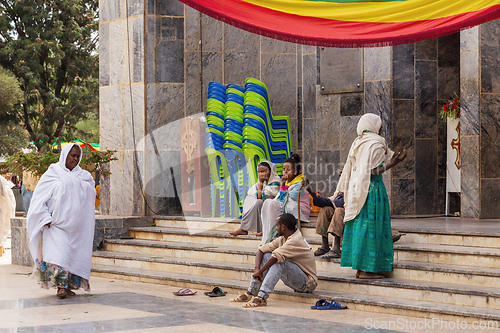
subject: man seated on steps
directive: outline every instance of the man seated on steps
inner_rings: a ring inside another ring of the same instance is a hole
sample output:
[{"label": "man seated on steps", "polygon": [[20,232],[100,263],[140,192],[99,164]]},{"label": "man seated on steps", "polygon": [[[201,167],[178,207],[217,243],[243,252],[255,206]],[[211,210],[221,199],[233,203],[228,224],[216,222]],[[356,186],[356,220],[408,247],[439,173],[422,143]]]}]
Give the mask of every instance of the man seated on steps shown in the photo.
[{"label": "man seated on steps", "polygon": [[280,279],[288,286],[297,292],[313,292],[317,286],[316,262],[312,250],[296,226],[297,222],[294,216],[288,213],[284,213],[277,218],[276,223],[276,229],[279,237],[272,241],[260,247],[256,256],[255,269],[247,292],[231,300],[231,302],[247,302],[242,306],[247,308],[263,306],[267,305],[267,299]]},{"label": "man seated on steps", "polygon": [[[344,218],[345,214],[343,193],[335,193],[334,196],[328,197],[322,197],[311,190],[308,180],[305,185],[306,189],[312,197],[314,206],[321,207],[321,209],[318,216],[316,228],[316,233],[322,236],[322,245],[314,253],[315,256],[321,256],[321,259],[325,259],[340,258],[340,247],[343,235],[344,225]],[[329,246],[328,237],[329,232],[335,237],[331,251]]]}]

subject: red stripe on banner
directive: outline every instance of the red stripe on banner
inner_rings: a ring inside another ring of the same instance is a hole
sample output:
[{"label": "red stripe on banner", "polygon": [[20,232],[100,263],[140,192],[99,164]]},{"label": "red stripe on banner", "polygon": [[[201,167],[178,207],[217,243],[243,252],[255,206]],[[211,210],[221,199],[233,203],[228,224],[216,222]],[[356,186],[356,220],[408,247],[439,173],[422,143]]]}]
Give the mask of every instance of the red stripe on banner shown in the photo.
[{"label": "red stripe on banner", "polygon": [[368,47],[394,45],[410,43],[443,36],[486,22],[500,18],[500,4],[482,10],[431,20],[390,23],[358,22],[341,21],[295,15],[276,11],[239,0],[179,0],[187,5],[211,17],[250,32],[276,39],[303,44],[333,47]]}]

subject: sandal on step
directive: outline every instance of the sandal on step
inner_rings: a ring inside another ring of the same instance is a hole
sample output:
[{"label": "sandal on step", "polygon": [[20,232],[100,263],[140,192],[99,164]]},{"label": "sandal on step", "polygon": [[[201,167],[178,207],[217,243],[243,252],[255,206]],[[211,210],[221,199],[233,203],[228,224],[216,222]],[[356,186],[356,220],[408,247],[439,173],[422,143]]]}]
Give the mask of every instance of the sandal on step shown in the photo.
[{"label": "sandal on step", "polygon": [[[259,307],[268,305],[267,304],[267,300],[266,300],[259,296],[255,296],[248,302],[243,305],[244,308]],[[260,302],[258,303],[253,302],[256,300],[260,300]]]},{"label": "sandal on step", "polygon": [[242,294],[235,298],[231,299],[230,298],[230,302],[247,302],[251,300],[253,296],[246,293]]},{"label": "sandal on step", "polygon": [[329,249],[325,249],[321,247],[320,247],[314,252],[314,256],[321,256],[329,252],[331,250]]},{"label": "sandal on step", "polygon": [[174,295],[179,296],[184,296],[193,295],[197,293],[197,291],[196,290],[192,290],[187,288],[184,288],[177,291],[178,292],[173,292]]},{"label": "sandal on step", "polygon": [[340,304],[332,300],[332,303],[326,302],[326,305],[317,307],[318,310],[340,310],[347,309],[347,306],[343,306]]},{"label": "sandal on step", "polygon": [[320,257],[320,259],[327,260],[329,260],[337,258],[341,258],[341,254],[333,249],[324,255]]},{"label": "sandal on step", "polygon": [[58,297],[62,299],[66,297],[67,296],[68,296],[67,292],[65,288],[58,288],[56,295]]},{"label": "sandal on step", "polygon": [[320,306],[324,306],[330,303],[328,302],[324,299],[321,299],[317,301],[315,305],[311,306],[311,309],[316,309]]},{"label": "sandal on step", "polygon": [[226,292],[225,292],[219,287],[214,287],[212,291],[210,292],[205,292],[204,294],[210,297],[219,297],[224,296],[228,293]]}]

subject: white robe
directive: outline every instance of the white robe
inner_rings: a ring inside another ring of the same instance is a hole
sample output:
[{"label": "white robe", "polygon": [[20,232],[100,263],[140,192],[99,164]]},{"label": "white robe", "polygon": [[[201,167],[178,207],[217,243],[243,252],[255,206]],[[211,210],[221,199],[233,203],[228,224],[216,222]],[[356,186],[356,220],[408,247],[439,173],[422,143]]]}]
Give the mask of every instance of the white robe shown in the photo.
[{"label": "white robe", "polygon": [[[47,171],[43,174],[34,191],[27,217],[27,227],[30,240],[29,247],[32,255],[35,260],[40,239],[43,233],[43,244],[42,253],[43,261],[61,266],[71,273],[79,276],[88,280],[90,275],[95,221],[95,196],[94,181],[90,173],[77,166],[71,171],[65,166],[67,156],[74,145],[82,151],[78,145],[67,144],[62,150],[59,162],[51,165]],[[50,227],[45,226],[50,223]]]},{"label": "white robe", "polygon": [[[10,227],[10,219],[15,217],[15,213],[16,203],[13,191],[11,189],[14,184],[4,178],[0,175],[0,248],[5,244]],[[2,254],[0,251],[0,257]]]},{"label": "white robe", "polygon": [[387,165],[390,161],[394,152],[388,149],[384,138],[377,134],[381,127],[381,120],[378,115],[367,113],[361,117],[357,127],[357,132],[358,136],[354,141],[351,146],[348,157],[341,176],[334,196],[340,192],[344,192],[345,210],[344,222],[354,219],[360,212],[366,200],[370,186],[371,174],[372,169],[376,168],[383,162]]}]

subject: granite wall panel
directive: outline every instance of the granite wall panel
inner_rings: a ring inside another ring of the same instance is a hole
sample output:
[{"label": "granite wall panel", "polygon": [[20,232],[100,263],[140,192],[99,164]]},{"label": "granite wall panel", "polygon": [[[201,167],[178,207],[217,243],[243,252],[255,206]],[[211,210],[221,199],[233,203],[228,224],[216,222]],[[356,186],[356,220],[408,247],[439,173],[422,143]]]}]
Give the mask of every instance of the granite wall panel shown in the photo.
[{"label": "granite wall panel", "polygon": [[373,81],[371,82],[365,82],[365,97],[364,101],[365,109],[365,113],[373,113],[379,115],[382,121],[381,135],[385,138],[388,144],[390,144],[392,135],[391,130],[391,81]]},{"label": "granite wall panel", "polygon": [[265,83],[268,88],[271,108],[274,115],[287,115],[292,118],[296,118],[297,103],[296,58],[296,54],[261,54],[261,76],[261,80]]},{"label": "granite wall panel", "polygon": [[340,94],[341,97],[340,102],[340,116],[359,116],[364,114],[364,97],[363,93],[348,93],[344,94]]},{"label": "granite wall panel", "polygon": [[317,154],[316,141],[316,119],[304,119],[303,122],[304,127],[303,144],[303,155],[301,156],[303,165],[303,172],[310,182],[316,182],[317,178],[316,171],[315,167]]},{"label": "granite wall panel", "polygon": [[392,176],[395,178],[414,178],[415,151],[414,142],[414,105],[413,100],[393,100],[392,125],[392,149],[396,152],[402,151],[403,149],[407,149],[407,156],[404,162],[392,169]]},{"label": "granite wall panel", "polygon": [[319,192],[324,196],[329,196],[333,195],[336,189],[338,182],[339,177],[340,157],[340,150],[317,150],[317,155],[315,160],[315,164],[316,184],[315,191]]},{"label": "granite wall panel", "polygon": [[155,72],[156,76],[154,82],[183,83],[184,81],[184,42],[181,40],[160,40],[156,48],[156,59],[157,63]]},{"label": "granite wall panel", "polygon": [[110,71],[109,48],[110,44],[109,39],[109,24],[105,23],[99,25],[99,38],[100,42],[99,47],[99,86],[108,86],[110,83]]},{"label": "granite wall panel", "polygon": [[460,96],[460,34],[456,33],[448,36],[442,37],[438,39],[438,99],[448,99],[452,98],[456,95]]},{"label": "granite wall panel", "polygon": [[481,179],[481,211],[480,218],[488,219],[489,218],[494,219],[492,218],[498,219],[500,216],[500,179]]},{"label": "granite wall panel", "polygon": [[274,39],[261,36],[261,53],[288,53],[295,54],[297,50],[301,45]]},{"label": "granite wall panel", "polygon": [[317,147],[318,149],[333,150],[340,150],[340,138],[342,130],[340,126],[340,104],[341,96],[338,94],[321,95],[319,92],[319,88],[317,85],[317,103],[316,101],[317,109],[317,121],[316,125]]},{"label": "granite wall panel", "polygon": [[479,136],[462,136],[461,141],[461,216],[471,218],[479,218],[480,206],[479,207],[480,188],[479,147]]},{"label": "granite wall panel", "polygon": [[340,122],[341,133],[340,134],[340,162],[343,166],[348,156],[349,150],[353,141],[357,136],[356,130],[360,117],[354,116],[356,117],[341,117]]},{"label": "granite wall panel", "polygon": [[202,93],[201,70],[201,52],[185,52],[185,83],[184,87],[185,93],[185,100],[186,116],[194,115],[203,112],[201,99]]},{"label": "granite wall panel", "polygon": [[477,49],[472,51],[461,52],[460,69],[460,96],[461,100],[460,104],[461,110],[461,135],[478,135],[480,131],[479,126],[479,101],[480,97],[479,86],[479,75],[480,71],[479,66],[479,52]]},{"label": "granite wall panel", "polygon": [[224,84],[234,83],[244,87],[245,79],[249,77],[258,78],[259,76],[259,54],[260,36],[225,24],[223,29],[224,35]]},{"label": "granite wall panel", "polygon": [[415,43],[415,59],[418,60],[437,60],[438,40],[439,39],[429,39],[427,40]]},{"label": "granite wall panel", "polygon": [[402,179],[392,178],[392,206],[391,215],[416,215],[415,206],[415,179]]},{"label": "granite wall panel", "polygon": [[378,47],[374,48],[364,48],[364,80],[366,81],[391,80],[391,47]]},{"label": "granite wall panel", "polygon": [[496,94],[483,94],[481,98],[481,132],[480,141],[481,161],[480,165],[481,169],[481,178],[500,178],[500,111],[500,95]]},{"label": "granite wall panel", "polygon": [[123,129],[121,125],[122,116],[121,111],[121,86],[112,86],[110,87],[100,87],[100,94],[99,105],[100,109],[100,145],[113,150],[121,149],[122,145],[122,131]]},{"label": "granite wall panel", "polygon": [[442,177],[446,178],[447,174],[446,168],[447,166],[447,124],[444,120],[439,120],[437,124],[438,130],[437,158],[438,168],[438,177]]},{"label": "granite wall panel", "polygon": [[185,15],[184,14],[184,6],[180,1],[176,0],[157,0],[156,3],[156,8],[157,10],[156,15],[181,16]]},{"label": "granite wall panel", "polygon": [[415,192],[416,196],[415,200],[416,204],[416,214],[421,215],[432,214],[436,214],[438,209],[437,204],[437,148],[437,139],[417,139],[415,141]]},{"label": "granite wall panel", "polygon": [[184,17],[185,15],[184,24],[184,28],[185,34],[184,38],[185,42],[185,51],[199,51],[201,47],[201,29],[200,25],[201,21],[201,13],[188,6],[185,6],[185,10]]},{"label": "granite wall panel", "polygon": [[481,93],[500,93],[500,68],[498,64],[500,60],[500,22],[496,20],[481,25],[480,30],[481,73]]},{"label": "granite wall panel", "polygon": [[202,52],[201,57],[201,74],[202,88],[201,92],[202,96],[202,110],[206,110],[206,106],[208,93],[208,86],[210,81],[215,81],[221,83],[223,82],[222,74],[223,58],[221,52]]},{"label": "granite wall panel", "polygon": [[303,118],[316,118],[317,109],[316,100],[317,93],[316,76],[316,54],[309,54],[307,55],[303,55],[302,84],[303,108]]},{"label": "granite wall panel", "polygon": [[206,52],[209,51],[222,51],[223,39],[223,23],[203,14],[201,16],[201,50]]},{"label": "granite wall panel", "polygon": [[397,45],[393,47],[392,57],[393,99],[413,99],[415,95],[415,44]]},{"label": "granite wall panel", "polygon": [[437,62],[431,61],[417,61],[415,67],[415,136],[418,138],[437,138]]},{"label": "granite wall panel", "polygon": [[137,18],[131,19],[133,26],[132,38],[133,42],[132,48],[133,56],[133,64],[132,70],[133,78],[133,82],[144,82],[144,20],[142,16]]},{"label": "granite wall panel", "polygon": [[184,84],[155,84],[151,83],[147,85],[147,127],[148,133],[184,117]]}]

